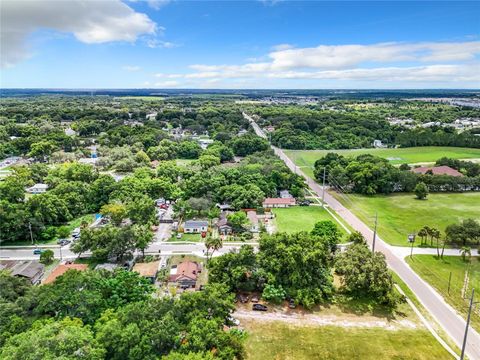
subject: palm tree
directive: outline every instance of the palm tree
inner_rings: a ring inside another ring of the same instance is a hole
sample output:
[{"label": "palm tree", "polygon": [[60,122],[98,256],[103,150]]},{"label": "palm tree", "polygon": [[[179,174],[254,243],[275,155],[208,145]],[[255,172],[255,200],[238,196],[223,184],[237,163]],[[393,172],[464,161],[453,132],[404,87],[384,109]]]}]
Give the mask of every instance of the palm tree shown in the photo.
[{"label": "palm tree", "polygon": [[439,258],[439,239],[441,235],[440,231],[438,229],[434,228],[430,229],[430,235],[433,243],[433,239],[437,240],[436,241],[437,255]]},{"label": "palm tree", "polygon": [[[205,242],[205,246],[207,250],[206,252],[207,262],[212,258],[214,252],[222,248],[223,244],[223,240],[219,237],[212,237],[210,236],[206,238]],[[210,254],[210,250],[212,250],[211,252]]]},{"label": "palm tree", "polygon": [[419,237],[420,235],[421,241],[421,245],[423,245],[425,240],[424,240],[428,235],[428,233],[427,228],[429,227],[423,227],[423,228],[419,230],[418,235]]},{"label": "palm tree", "polygon": [[463,246],[460,250],[460,251],[463,261],[466,261],[466,257],[468,256],[469,261],[471,257],[471,248],[467,246]]}]

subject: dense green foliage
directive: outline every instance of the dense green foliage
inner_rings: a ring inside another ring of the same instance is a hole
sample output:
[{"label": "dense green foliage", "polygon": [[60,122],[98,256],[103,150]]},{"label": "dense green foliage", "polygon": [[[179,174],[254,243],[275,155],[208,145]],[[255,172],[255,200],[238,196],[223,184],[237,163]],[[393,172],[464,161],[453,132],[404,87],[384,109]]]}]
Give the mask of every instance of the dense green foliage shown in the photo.
[{"label": "dense green foliage", "polygon": [[[213,259],[209,263],[209,278],[211,283],[221,283],[227,285],[231,291],[251,291],[256,290],[265,291],[264,297],[271,299],[279,300],[283,297],[288,296],[307,307],[329,300],[333,292],[332,278],[330,274],[331,260],[331,238],[327,236],[318,236],[303,232],[292,234],[280,233],[273,235],[262,235],[260,240],[259,251],[255,254],[252,247],[247,245],[242,247],[238,252],[232,252]],[[315,267],[310,266],[314,263]]]},{"label": "dense green foliage", "polygon": [[[333,153],[328,153],[326,156],[316,161],[314,173],[317,180],[322,182],[324,169],[326,169],[327,175],[326,181],[334,188],[342,192],[351,192],[368,195],[381,194],[388,194],[394,192],[413,192],[418,183],[424,183],[430,192],[476,191],[480,190],[480,176],[468,177],[470,176],[458,177],[445,175],[421,174],[416,174],[410,171],[408,166],[398,168],[392,165],[385,159],[367,154],[360,155],[356,157],[346,157]],[[474,166],[468,167],[475,170]],[[465,168],[466,165],[460,165]]]},{"label": "dense green foliage", "polygon": [[410,120],[414,125],[420,125],[427,122],[437,122],[441,124],[448,124],[459,118],[479,118],[480,110],[440,104],[425,103],[417,101],[356,101],[334,101],[316,106],[270,105],[252,107],[249,111],[253,114],[258,114],[261,118],[260,124],[264,126],[272,125],[275,129],[271,136],[272,142],[277,146],[288,149],[348,149],[372,147],[374,140],[380,140],[385,144],[392,146],[397,145],[404,147],[421,146],[447,146],[480,147],[480,138],[472,131],[457,132],[453,127],[444,127],[436,125],[426,128],[389,124],[390,119]]},{"label": "dense green foliage", "polygon": [[177,298],[152,298],[153,286],[136,273],[121,270],[113,272],[103,271],[90,271],[80,272],[70,269],[53,283],[34,288],[25,280],[10,276],[5,272],[0,272],[0,283],[2,290],[0,297],[0,358],[5,359],[67,359],[80,357],[90,359],[158,359],[163,356],[173,360],[191,358],[242,359],[244,355],[242,340],[243,334],[235,330],[224,331],[223,326],[233,307],[233,298],[220,286],[208,286],[203,292],[187,293]]}]

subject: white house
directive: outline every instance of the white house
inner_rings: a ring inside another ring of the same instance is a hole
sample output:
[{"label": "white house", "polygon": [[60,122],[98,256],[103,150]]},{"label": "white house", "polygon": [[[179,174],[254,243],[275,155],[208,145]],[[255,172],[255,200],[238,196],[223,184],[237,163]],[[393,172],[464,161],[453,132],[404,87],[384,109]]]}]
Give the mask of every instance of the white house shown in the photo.
[{"label": "white house", "polygon": [[27,192],[31,194],[38,194],[47,192],[48,186],[47,184],[38,183],[33,186],[26,189],[26,193]]},{"label": "white house", "polygon": [[376,139],[376,140],[373,141],[373,146],[376,148],[386,148],[387,146],[383,144],[381,140]]},{"label": "white house", "polygon": [[208,228],[208,221],[201,221],[189,220],[184,223],[183,229],[184,227],[184,233],[198,233],[207,232]]}]

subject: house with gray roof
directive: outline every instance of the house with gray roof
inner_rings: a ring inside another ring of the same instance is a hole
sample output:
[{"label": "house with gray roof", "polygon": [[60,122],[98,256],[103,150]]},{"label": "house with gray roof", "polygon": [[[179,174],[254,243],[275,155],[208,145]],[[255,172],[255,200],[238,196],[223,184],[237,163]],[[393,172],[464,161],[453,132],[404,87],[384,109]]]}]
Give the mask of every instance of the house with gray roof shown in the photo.
[{"label": "house with gray roof", "polygon": [[184,229],[184,233],[200,233],[207,232],[208,228],[208,221],[202,220],[189,220],[184,223],[183,227]]}]

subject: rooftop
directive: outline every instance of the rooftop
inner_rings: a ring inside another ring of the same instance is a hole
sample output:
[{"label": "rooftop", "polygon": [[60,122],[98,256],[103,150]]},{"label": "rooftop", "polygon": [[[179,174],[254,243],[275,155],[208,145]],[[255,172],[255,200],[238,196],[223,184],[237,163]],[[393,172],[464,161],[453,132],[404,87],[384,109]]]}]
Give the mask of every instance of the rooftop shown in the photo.
[{"label": "rooftop", "polygon": [[155,277],[158,271],[160,261],[152,261],[154,262],[144,263],[136,263],[133,268],[133,272],[134,271],[140,274],[141,276],[146,277]]},{"label": "rooftop", "polygon": [[463,177],[464,175],[455,169],[452,168],[448,166],[438,166],[436,167],[421,167],[413,168],[411,171],[415,173],[421,174],[425,174],[429,171],[431,171],[433,175],[446,175],[459,177]]},{"label": "rooftop", "polygon": [[193,280],[197,279],[198,272],[200,269],[198,263],[189,261],[185,261],[179,264],[178,263],[176,274],[170,276],[170,281],[175,281],[180,277],[187,277]]},{"label": "rooftop", "polygon": [[57,278],[65,273],[70,269],[80,271],[84,271],[88,269],[88,265],[84,264],[60,264],[55,268],[43,282],[43,284],[48,284],[54,282]]},{"label": "rooftop", "polygon": [[267,205],[274,204],[295,204],[295,199],[293,198],[265,198],[263,204]]},{"label": "rooftop", "polygon": [[208,228],[208,221],[196,220],[189,220],[185,222],[185,227],[198,227],[207,226]]}]

